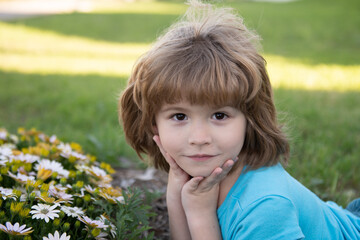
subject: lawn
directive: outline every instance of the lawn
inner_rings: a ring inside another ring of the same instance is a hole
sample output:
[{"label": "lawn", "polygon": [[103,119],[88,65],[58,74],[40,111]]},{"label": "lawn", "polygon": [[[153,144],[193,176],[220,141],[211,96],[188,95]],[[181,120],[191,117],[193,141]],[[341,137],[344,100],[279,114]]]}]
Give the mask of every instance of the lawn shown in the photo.
[{"label": "lawn", "polygon": [[[138,162],[136,155],[126,144],[117,117],[117,98],[126,81],[135,60],[149,48],[151,42],[185,10],[184,4],[177,1],[147,2],[122,3],[111,6],[97,6],[91,13],[76,13],[34,18],[0,23],[0,125],[13,132],[20,126],[28,128],[34,127],[48,134],[55,134],[66,142],[74,141],[80,143],[85,150],[116,166],[121,165],[119,158],[123,156]],[[351,199],[360,196],[360,123],[360,28],[360,3],[356,0],[339,1],[300,0],[288,3],[271,3],[244,1],[227,1],[221,4],[235,7],[244,18],[247,25],[262,35],[263,53],[268,63],[268,69],[274,88],[276,105],[282,122],[286,123],[287,132],[291,140],[292,155],[289,170],[294,176],[324,199],[336,201],[343,205]]]}]

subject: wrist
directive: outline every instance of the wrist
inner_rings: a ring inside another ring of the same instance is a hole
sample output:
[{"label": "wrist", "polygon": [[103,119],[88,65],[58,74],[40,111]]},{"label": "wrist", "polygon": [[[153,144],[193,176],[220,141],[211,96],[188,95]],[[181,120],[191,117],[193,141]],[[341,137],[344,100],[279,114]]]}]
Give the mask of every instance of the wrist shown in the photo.
[{"label": "wrist", "polygon": [[190,222],[194,222],[195,224],[199,222],[205,221],[208,219],[216,219],[217,222],[217,214],[216,209],[184,209],[185,214],[190,224]]},{"label": "wrist", "polygon": [[210,212],[209,213],[205,213],[201,215],[190,214],[186,215],[189,228],[189,230],[191,234],[193,240],[200,239],[206,239],[208,240],[213,239],[215,240],[222,239],[221,234],[221,232],[218,220],[216,213]]}]

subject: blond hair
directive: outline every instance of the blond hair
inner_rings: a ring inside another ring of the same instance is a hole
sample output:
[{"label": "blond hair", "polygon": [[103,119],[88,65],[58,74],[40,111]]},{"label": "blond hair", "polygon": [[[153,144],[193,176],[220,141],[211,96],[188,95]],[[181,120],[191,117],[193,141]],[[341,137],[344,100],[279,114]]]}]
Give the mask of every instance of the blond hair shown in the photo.
[{"label": "blond hair", "polygon": [[155,121],[155,115],[164,103],[175,103],[183,99],[193,104],[206,104],[214,106],[232,106],[242,111],[246,118],[247,122],[245,142],[238,158],[252,170],[264,166],[274,165],[281,160],[286,164],[289,153],[289,147],[287,139],[278,126],[270,81],[265,66],[265,61],[256,48],[259,44],[259,36],[246,28],[241,18],[234,14],[231,8],[215,8],[210,4],[206,4],[196,1],[190,1],[190,6],[182,19],[170,27],[156,42],[151,49],[138,60],[129,79],[128,85],[121,95],[119,102],[119,115],[123,126],[126,139],[143,160],[142,154],[147,154],[154,167],[169,171],[169,166],[153,140]]}]

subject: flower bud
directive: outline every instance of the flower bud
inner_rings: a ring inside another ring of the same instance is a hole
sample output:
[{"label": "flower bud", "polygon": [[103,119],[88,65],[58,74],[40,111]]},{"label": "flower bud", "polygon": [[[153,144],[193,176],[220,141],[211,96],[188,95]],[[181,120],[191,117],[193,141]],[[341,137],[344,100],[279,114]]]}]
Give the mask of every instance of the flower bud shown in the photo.
[{"label": "flower bud", "polygon": [[34,192],[32,192],[29,196],[30,201],[34,201],[36,197],[36,193]]},{"label": "flower bud", "polygon": [[83,187],[84,186],[84,182],[82,181],[78,181],[77,180],[76,185],[79,189]]},{"label": "flower bud", "polygon": [[9,169],[8,167],[3,167],[1,168],[0,169],[0,174],[5,175],[8,173]]},{"label": "flower bud", "polygon": [[29,172],[32,170],[32,164],[30,163],[26,163],[25,165],[25,169],[28,173]]},{"label": "flower bud", "polygon": [[22,193],[20,190],[14,189],[13,190],[14,195],[15,194],[17,198],[20,198]]},{"label": "flower bud", "polygon": [[78,198],[76,200],[76,204],[77,206],[81,206],[83,202],[82,203],[82,199]]},{"label": "flower bud", "polygon": [[76,176],[79,177],[82,175],[82,172],[78,170],[77,172],[76,170]]},{"label": "flower bud", "polygon": [[20,216],[24,218],[25,218],[29,215],[30,209],[28,208],[23,208],[25,209],[21,209],[19,213]]},{"label": "flower bud", "polygon": [[60,219],[57,218],[53,220],[53,224],[56,228],[57,227],[59,226],[61,222]]},{"label": "flower bud", "polygon": [[81,222],[77,220],[75,223],[75,227],[76,229],[80,227],[81,223]]},{"label": "flower bud", "polygon": [[53,178],[51,179],[56,179],[58,175],[58,172],[53,172],[51,177]]},{"label": "flower bud", "polygon": [[40,191],[44,192],[48,192],[49,190],[49,184],[44,184],[46,183],[42,184],[41,189],[40,187]]},{"label": "flower bud", "polygon": [[76,172],[72,170],[70,170],[69,173],[69,178],[75,178],[76,176]]},{"label": "flower bud", "polygon": [[99,235],[101,232],[101,230],[97,228],[96,228],[91,231],[91,235],[95,237]]},{"label": "flower bud", "polygon": [[62,211],[60,211],[59,214],[59,218],[61,219],[65,217],[65,213]]},{"label": "flower bud", "polygon": [[70,228],[70,223],[66,222],[63,224],[63,228],[65,232],[69,230]]},{"label": "flower bud", "polygon": [[6,215],[4,211],[0,211],[0,219],[3,219]]},{"label": "flower bud", "polygon": [[75,157],[71,155],[68,159],[71,164],[72,162],[72,164],[76,162],[76,157]]},{"label": "flower bud", "polygon": [[91,196],[88,194],[87,193],[84,197],[84,201],[86,202],[90,202],[91,200]]},{"label": "flower bud", "polygon": [[65,178],[61,178],[60,181],[60,182],[64,187],[67,183],[67,179]]},{"label": "flower bud", "polygon": [[19,167],[18,165],[12,165],[11,167],[11,171],[15,173],[15,171],[16,173]]},{"label": "flower bud", "polygon": [[93,212],[95,209],[96,208],[92,205],[90,205],[87,210],[89,212]]}]

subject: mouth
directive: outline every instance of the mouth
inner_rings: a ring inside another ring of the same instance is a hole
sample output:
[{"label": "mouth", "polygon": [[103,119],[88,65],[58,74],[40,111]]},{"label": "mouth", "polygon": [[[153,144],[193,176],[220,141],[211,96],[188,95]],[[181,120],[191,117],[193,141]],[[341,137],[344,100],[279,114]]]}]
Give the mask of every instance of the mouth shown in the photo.
[{"label": "mouth", "polygon": [[193,155],[187,156],[187,157],[195,161],[201,162],[209,160],[209,159],[214,157],[218,155],[199,154],[195,154],[197,155]]}]

